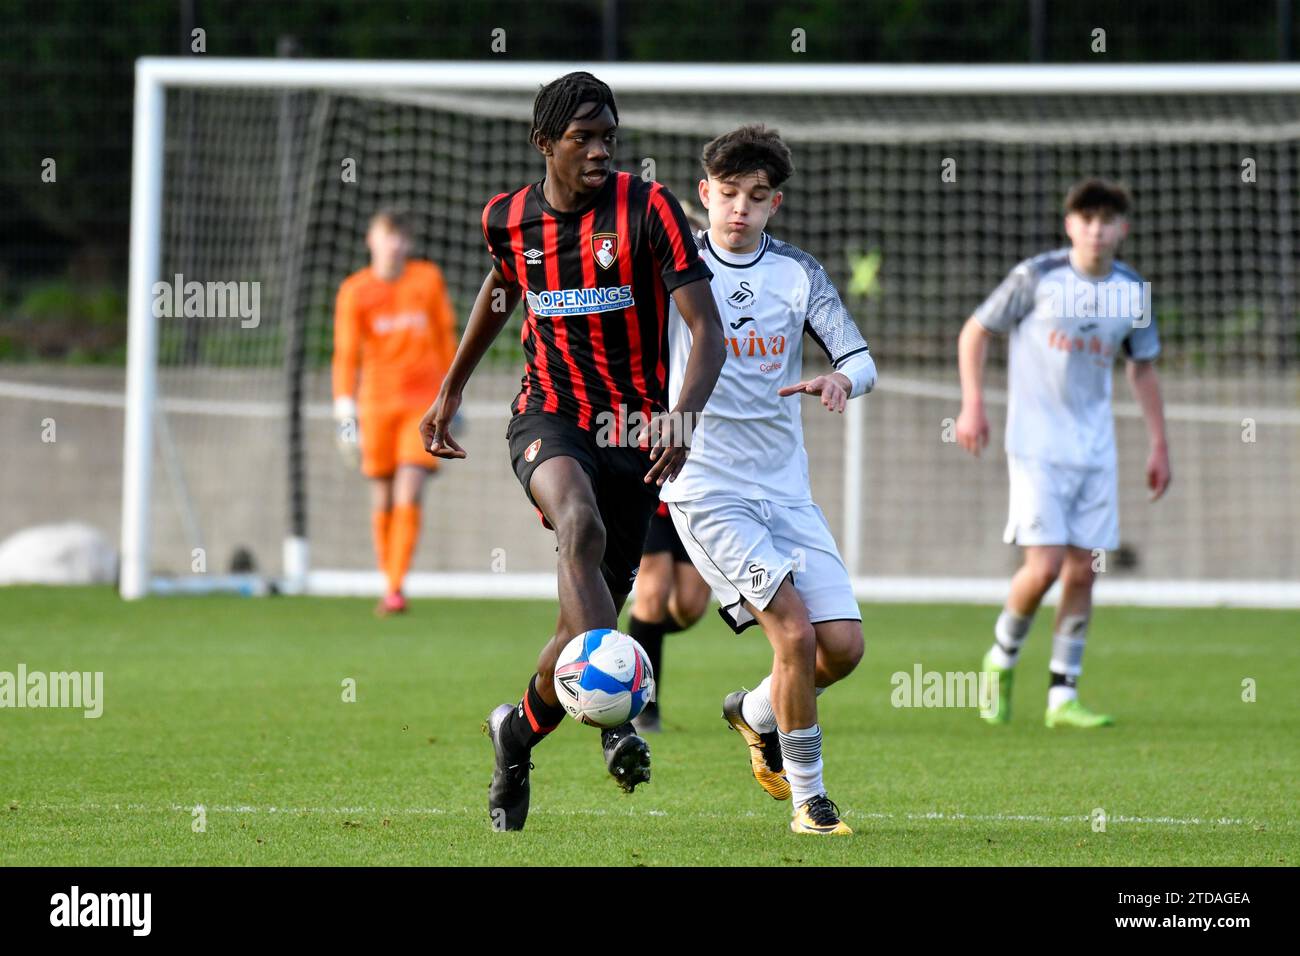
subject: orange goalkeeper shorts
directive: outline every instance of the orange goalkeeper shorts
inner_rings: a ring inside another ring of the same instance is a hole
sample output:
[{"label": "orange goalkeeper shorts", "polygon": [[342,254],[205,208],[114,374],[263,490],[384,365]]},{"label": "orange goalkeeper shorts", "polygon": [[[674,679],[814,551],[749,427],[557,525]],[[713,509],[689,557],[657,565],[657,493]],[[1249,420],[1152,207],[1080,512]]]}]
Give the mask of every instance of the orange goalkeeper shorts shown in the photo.
[{"label": "orange goalkeeper shorts", "polygon": [[362,409],[358,419],[362,457],[362,472],[369,478],[387,478],[393,475],[398,465],[415,465],[435,472],[439,461],[427,452],[419,431],[419,423],[428,407],[426,403],[419,406],[400,406]]}]

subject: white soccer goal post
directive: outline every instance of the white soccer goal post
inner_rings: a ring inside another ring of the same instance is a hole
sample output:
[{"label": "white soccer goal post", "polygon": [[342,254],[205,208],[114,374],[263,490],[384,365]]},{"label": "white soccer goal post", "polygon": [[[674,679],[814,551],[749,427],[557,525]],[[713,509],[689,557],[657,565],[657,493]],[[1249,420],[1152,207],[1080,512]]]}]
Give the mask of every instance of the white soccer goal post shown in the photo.
[{"label": "white soccer goal post", "polygon": [[[814,485],[863,600],[1000,602],[1016,556],[1000,539],[1008,492],[999,436],[982,460],[970,459],[948,439],[958,409],[954,342],[962,321],[1017,260],[1062,243],[1059,200],[1072,180],[1092,173],[1126,180],[1136,196],[1132,235],[1121,254],[1152,282],[1175,479],[1165,501],[1145,502],[1143,423],[1116,368],[1123,547],[1106,557],[1096,599],[1112,603],[1300,607],[1300,269],[1300,66],[844,66],[315,61],[197,58],[137,60],[122,519],[121,595],[234,586],[323,594],[376,593],[364,481],[334,460],[328,409],[332,296],[345,275],[365,265],[364,223],[379,206],[404,207],[417,221],[417,253],[440,263],[462,322],[488,264],[477,219],[488,197],[542,177],[541,161],[526,143],[533,95],[541,84],[572,69],[588,68],[613,87],[622,113],[619,167],[655,178],[691,199],[703,142],[744,121],[777,126],[791,144],[797,169],[772,232],[807,249],[824,262],[870,341],[881,374],[877,392],[839,419],[809,403],[803,412]],[[540,529],[509,468],[503,433],[522,366],[517,315],[469,386],[465,461],[445,465],[427,487],[421,545],[407,591],[413,595],[553,596],[553,539]],[[994,431],[1001,429],[1000,353],[994,353],[989,395]],[[180,308],[193,281],[203,293],[192,310]]]}]

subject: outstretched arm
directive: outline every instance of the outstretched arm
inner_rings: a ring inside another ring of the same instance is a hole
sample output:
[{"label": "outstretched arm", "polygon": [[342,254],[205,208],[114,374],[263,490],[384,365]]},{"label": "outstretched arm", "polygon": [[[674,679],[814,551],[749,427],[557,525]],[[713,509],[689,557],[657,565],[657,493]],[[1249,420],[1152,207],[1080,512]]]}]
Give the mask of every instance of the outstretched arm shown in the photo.
[{"label": "outstretched arm", "polygon": [[1153,362],[1128,360],[1127,365],[1127,377],[1136,399],[1142,410],[1150,442],[1150,450],[1146,468],[1146,478],[1152,502],[1163,496],[1172,478],[1167,444],[1164,411],[1158,376]]},{"label": "outstretched arm", "polygon": [[832,364],[833,372],[780,388],[777,394],[783,397],[799,393],[819,395],[826,410],[843,413],[849,399],[869,393],[877,383],[877,371],[867,343],[842,301],[834,285],[819,262],[797,249],[796,259],[803,268],[808,281],[807,304],[804,313],[804,330],[818,344]]},{"label": "outstretched arm", "polygon": [[982,449],[986,447],[989,439],[989,426],[983,403],[983,376],[990,333],[978,319],[973,316],[964,324],[958,340],[958,360],[962,399],[962,405],[956,424],[956,435],[958,443],[965,449],[978,457]]},{"label": "outstretched arm", "polygon": [[645,478],[645,482],[662,486],[665,480],[673,480],[681,470],[689,452],[688,437],[714,388],[725,361],[725,346],[722,335],[721,322],[708,279],[699,279],[678,287],[672,293],[673,300],[692,335],[692,343],[677,403],[657,433],[650,455],[653,464]]},{"label": "outstretched arm", "polygon": [[778,389],[778,395],[783,397],[798,393],[803,393],[820,396],[823,406],[831,411],[843,413],[852,390],[852,382],[844,373],[837,371],[833,372]]},{"label": "outstretched arm", "polygon": [[508,281],[493,269],[485,279],[471,311],[464,334],[435,401],[420,422],[420,430],[426,449],[437,458],[466,458],[466,453],[456,442],[449,432],[450,423],[460,406],[464,389],[479,362],[506,323],[521,297],[522,291],[519,286]]}]

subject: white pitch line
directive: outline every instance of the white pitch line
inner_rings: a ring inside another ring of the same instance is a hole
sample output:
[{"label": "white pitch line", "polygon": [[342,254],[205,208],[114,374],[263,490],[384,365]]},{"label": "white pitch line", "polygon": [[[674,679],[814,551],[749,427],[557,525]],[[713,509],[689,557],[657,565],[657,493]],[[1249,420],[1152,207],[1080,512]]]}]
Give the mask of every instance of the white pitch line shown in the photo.
[{"label": "white pitch line", "polygon": [[[385,808],[359,806],[319,807],[294,807],[235,805],[201,805],[207,813],[286,815],[354,815],[369,814],[381,816],[462,814],[475,815],[482,813],[482,808],[399,807]],[[843,815],[862,819],[955,822],[1070,824],[1091,823],[1091,814],[1058,815],[997,813],[987,814],[932,811],[920,813],[858,812],[846,810]],[[637,816],[733,819],[737,817],[766,818],[769,814],[747,811],[732,813],[676,813],[659,809],[635,810],[533,808],[532,814],[564,816]],[[1269,821],[1228,817],[1203,817],[1141,816],[1107,815],[1106,824],[1127,824],[1153,826],[1271,826]],[[142,812],[157,813],[180,812],[192,814],[198,805],[175,804],[168,806],[129,803],[121,804],[41,805],[36,809],[54,812]]]}]

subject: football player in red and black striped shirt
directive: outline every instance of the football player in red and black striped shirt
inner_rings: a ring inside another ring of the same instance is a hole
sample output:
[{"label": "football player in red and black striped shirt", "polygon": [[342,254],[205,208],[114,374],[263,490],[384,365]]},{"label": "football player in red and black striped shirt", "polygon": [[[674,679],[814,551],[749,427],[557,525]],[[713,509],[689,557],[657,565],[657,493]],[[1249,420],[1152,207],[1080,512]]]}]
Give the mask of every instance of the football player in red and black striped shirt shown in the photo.
[{"label": "football player in red and black striped shirt", "polygon": [[[557,537],[560,613],[555,632],[539,656],[536,671],[517,707],[502,703],[488,717],[497,763],[489,789],[489,809],[495,829],[522,829],[528,811],[531,748],[558,725],[564,714],[553,687],[554,662],[571,637],[594,628],[617,628],[618,615],[631,586],[661,484],[676,477],[686,459],[688,431],[713,389],[725,357],[721,323],[708,283],[712,273],[701,260],[677,199],[663,186],[611,169],[619,114],[610,88],[589,73],[570,73],[543,87],[534,103],[532,143],[546,159],[545,180],[493,198],[483,212],[483,230],[493,263],[472,310],[459,348],[435,401],[420,424],[428,451],[439,458],[464,458],[465,452],[448,431],[472,372],[522,297],[527,301],[524,328],[525,371],[507,432],[514,468],[526,494]],[[607,768],[626,792],[649,779],[649,748],[628,723],[601,733]],[[677,406],[666,416],[667,322],[670,296],[695,336]]]}]

